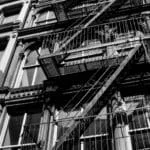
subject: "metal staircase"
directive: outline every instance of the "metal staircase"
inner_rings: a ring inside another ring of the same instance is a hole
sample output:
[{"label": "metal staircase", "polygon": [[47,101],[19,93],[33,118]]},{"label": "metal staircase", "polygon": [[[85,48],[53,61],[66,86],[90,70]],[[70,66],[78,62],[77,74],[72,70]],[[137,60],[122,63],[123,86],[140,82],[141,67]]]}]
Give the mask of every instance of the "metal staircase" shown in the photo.
[{"label": "metal staircase", "polygon": [[[110,1],[105,1],[107,2],[103,4],[105,5],[97,5],[97,6],[94,11],[90,13],[87,17],[82,20],[78,22],[78,27],[80,28],[76,31],[70,36],[64,40],[57,51],[62,52],[61,54],[56,53],[51,54],[48,59],[43,57],[39,57],[39,63],[43,66],[44,63],[46,63],[48,64],[41,68],[43,68],[45,74],[49,74],[48,73],[45,68],[45,66],[49,65],[48,68],[52,70],[54,70],[53,73],[55,76],[60,76],[60,71],[59,73],[58,67],[61,61],[62,62],[69,54],[67,52],[67,47],[73,40],[80,38],[81,35],[84,29],[91,25],[96,19],[98,19],[102,20],[106,16],[108,11],[115,11],[121,7],[127,0],[108,0]],[[75,40],[77,41],[79,40]]]},{"label": "metal staircase", "polygon": [[[83,133],[87,127],[91,124],[94,118],[94,117],[91,119],[87,117],[90,116],[95,116],[99,113],[102,108],[108,101],[108,100],[117,89],[117,85],[127,74],[133,63],[136,63],[141,57],[144,52],[144,48],[143,44],[139,45],[132,49],[122,62],[121,62],[119,66],[115,68],[113,65],[113,64],[107,68],[105,72],[100,77],[93,85],[92,87],[94,87],[99,86],[98,90],[93,95],[90,89],[83,97],[82,100],[83,102],[86,98],[87,105],[84,110],[80,117],[77,119],[72,120],[69,125],[70,126],[58,140],[57,144],[53,147],[53,150],[56,150],[63,149],[65,142],[73,136],[74,136],[74,139],[79,139],[79,138]],[[100,85],[98,84],[101,82],[102,82]]]}]

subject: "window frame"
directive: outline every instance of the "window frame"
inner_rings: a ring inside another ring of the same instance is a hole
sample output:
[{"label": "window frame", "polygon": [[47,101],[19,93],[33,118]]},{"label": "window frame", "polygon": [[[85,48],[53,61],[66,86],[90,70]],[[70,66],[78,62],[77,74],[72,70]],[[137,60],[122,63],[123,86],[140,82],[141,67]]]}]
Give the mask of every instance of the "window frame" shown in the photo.
[{"label": "window frame", "polygon": [[[148,124],[146,126],[142,127],[133,128],[133,129],[129,127],[129,132],[130,136],[132,139],[133,137],[135,141],[136,142],[131,144],[133,145],[131,146],[135,145],[133,146],[139,146],[139,143],[137,143],[138,138],[137,135],[143,136],[141,137],[144,138],[143,135],[144,137],[145,133],[150,137],[150,116],[148,118],[148,114],[149,116],[150,114],[150,112],[144,112],[143,109],[146,109],[144,108],[149,107],[150,109],[150,106],[146,106],[149,104],[146,104],[146,99],[144,95],[138,95],[140,96],[136,96],[133,100],[130,100],[130,102],[139,101],[143,102],[142,103],[142,107],[141,105],[138,109],[137,106],[132,110],[135,111],[139,111],[143,111],[142,116],[143,117],[145,117],[143,118],[147,120],[144,120],[144,124]],[[143,150],[148,148],[146,146],[145,148],[145,143],[146,142],[142,143],[144,147],[143,148],[137,147],[135,147],[139,149],[137,150]],[[138,125],[141,122],[138,118]],[[140,112],[138,112],[137,113],[136,115],[140,115],[138,114]],[[135,123],[137,122],[133,123],[135,127]],[[150,141],[148,144],[150,145]],[[134,141],[131,139],[132,142]],[[133,115],[132,117],[134,117]]]},{"label": "window frame", "polygon": [[[20,65],[16,80],[14,87],[15,88],[29,86],[32,86],[36,84],[36,78],[38,74],[38,70],[40,67],[40,63],[39,65],[38,60],[37,58],[35,64],[27,66],[25,66],[26,61],[28,57],[28,53],[29,55],[32,50],[32,45],[30,46],[27,48],[26,49],[24,53],[24,57],[22,61],[21,59],[21,65]],[[27,81],[23,81],[23,77],[25,72],[27,69],[30,69],[33,68],[35,69],[33,75],[32,82],[31,80],[31,85],[28,84]],[[37,50],[34,50],[38,53],[37,54],[39,53],[40,54],[42,50],[40,46]],[[21,83],[24,82],[22,83],[26,82],[27,83],[24,83],[28,85],[24,85],[22,86]]]},{"label": "window frame", "polygon": [[[19,138],[17,144],[9,145],[5,145],[5,146],[3,145],[4,143],[7,132],[8,126],[9,126],[9,122],[11,118],[11,117],[7,112],[5,119],[4,124],[2,128],[2,132],[3,132],[0,136],[0,149],[16,148],[30,146],[36,146],[37,143],[32,142],[30,143],[21,143],[23,139],[23,138],[22,134],[23,135],[26,124],[27,119],[28,115],[28,113],[26,112],[23,113],[23,118],[21,123],[21,127],[19,135]],[[41,116],[39,124],[41,124],[42,116]],[[39,125],[39,129],[40,131],[40,127]],[[39,137],[39,134],[38,135]]]}]

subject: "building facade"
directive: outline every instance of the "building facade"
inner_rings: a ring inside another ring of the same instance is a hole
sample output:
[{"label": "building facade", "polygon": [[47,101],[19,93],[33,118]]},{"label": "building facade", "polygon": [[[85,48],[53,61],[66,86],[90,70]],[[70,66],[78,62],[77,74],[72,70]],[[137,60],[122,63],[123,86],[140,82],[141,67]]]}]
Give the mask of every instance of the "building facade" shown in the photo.
[{"label": "building facade", "polygon": [[150,150],[150,69],[150,0],[12,0],[0,0],[0,104],[0,150]]}]

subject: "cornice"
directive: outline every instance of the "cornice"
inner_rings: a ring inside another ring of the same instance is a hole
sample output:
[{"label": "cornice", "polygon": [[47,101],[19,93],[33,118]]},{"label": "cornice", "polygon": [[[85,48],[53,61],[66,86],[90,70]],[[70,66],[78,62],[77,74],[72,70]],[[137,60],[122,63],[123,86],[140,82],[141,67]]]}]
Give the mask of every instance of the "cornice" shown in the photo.
[{"label": "cornice", "polygon": [[[57,90],[58,89],[54,86],[52,84],[50,89],[49,87],[47,92],[47,89],[46,84],[42,84],[40,85],[30,86],[28,87],[14,88],[3,89],[3,94],[1,94],[1,89],[0,92],[0,100],[3,95],[3,101],[4,105],[9,106],[19,105],[23,105],[33,103],[45,103],[45,99],[51,95],[53,95]],[[4,94],[4,90],[8,91],[7,92],[7,93],[5,92]],[[48,95],[47,93],[48,91]]]},{"label": "cornice", "polygon": [[5,100],[5,105],[18,105],[32,103],[38,103],[43,101],[42,94],[43,96],[43,85],[35,85],[37,86],[24,87],[12,89],[9,89],[9,93],[6,95]]}]

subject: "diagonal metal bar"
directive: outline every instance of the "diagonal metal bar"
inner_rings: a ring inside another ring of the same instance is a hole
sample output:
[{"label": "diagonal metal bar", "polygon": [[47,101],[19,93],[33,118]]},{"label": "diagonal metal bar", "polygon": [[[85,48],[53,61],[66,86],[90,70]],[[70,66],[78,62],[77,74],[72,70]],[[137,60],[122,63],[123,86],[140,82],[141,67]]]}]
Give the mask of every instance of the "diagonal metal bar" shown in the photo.
[{"label": "diagonal metal bar", "polygon": [[[88,19],[87,23],[84,24],[82,28],[75,33],[72,37],[62,44],[62,45],[59,49],[59,51],[63,50],[67,45],[81,33],[83,29],[87,28],[89,25],[99,17],[99,19],[105,15],[108,10],[112,9],[113,11],[117,9],[128,0],[111,0],[111,2],[110,2],[105,6],[98,12],[89,20]],[[98,8],[96,10],[100,7],[99,5]]]},{"label": "diagonal metal bar", "polygon": [[[112,74],[108,76],[106,81],[97,93],[91,100],[85,108],[84,112],[83,112],[81,117],[84,118],[88,116],[93,116],[97,115],[97,114],[100,110],[104,102],[102,101],[101,100],[104,95],[104,94],[108,94],[109,89],[115,87],[116,85],[116,81],[117,83],[123,78],[122,76],[122,72],[123,74],[125,70],[129,68],[128,67],[135,62],[140,59],[141,56],[144,52],[143,47],[144,46],[140,45],[131,50],[129,54],[122,62],[119,66]],[[61,136],[56,146],[52,149],[54,150],[58,150],[69,137],[74,133],[75,133],[80,130],[80,134],[76,136],[80,137],[82,133],[85,128],[83,129],[82,127],[84,123],[84,127],[89,125],[92,122],[93,118],[92,120],[86,119],[82,119],[79,121],[74,120],[70,122],[70,128],[66,130],[66,131],[62,137]],[[121,79],[120,77],[121,75]]]}]

